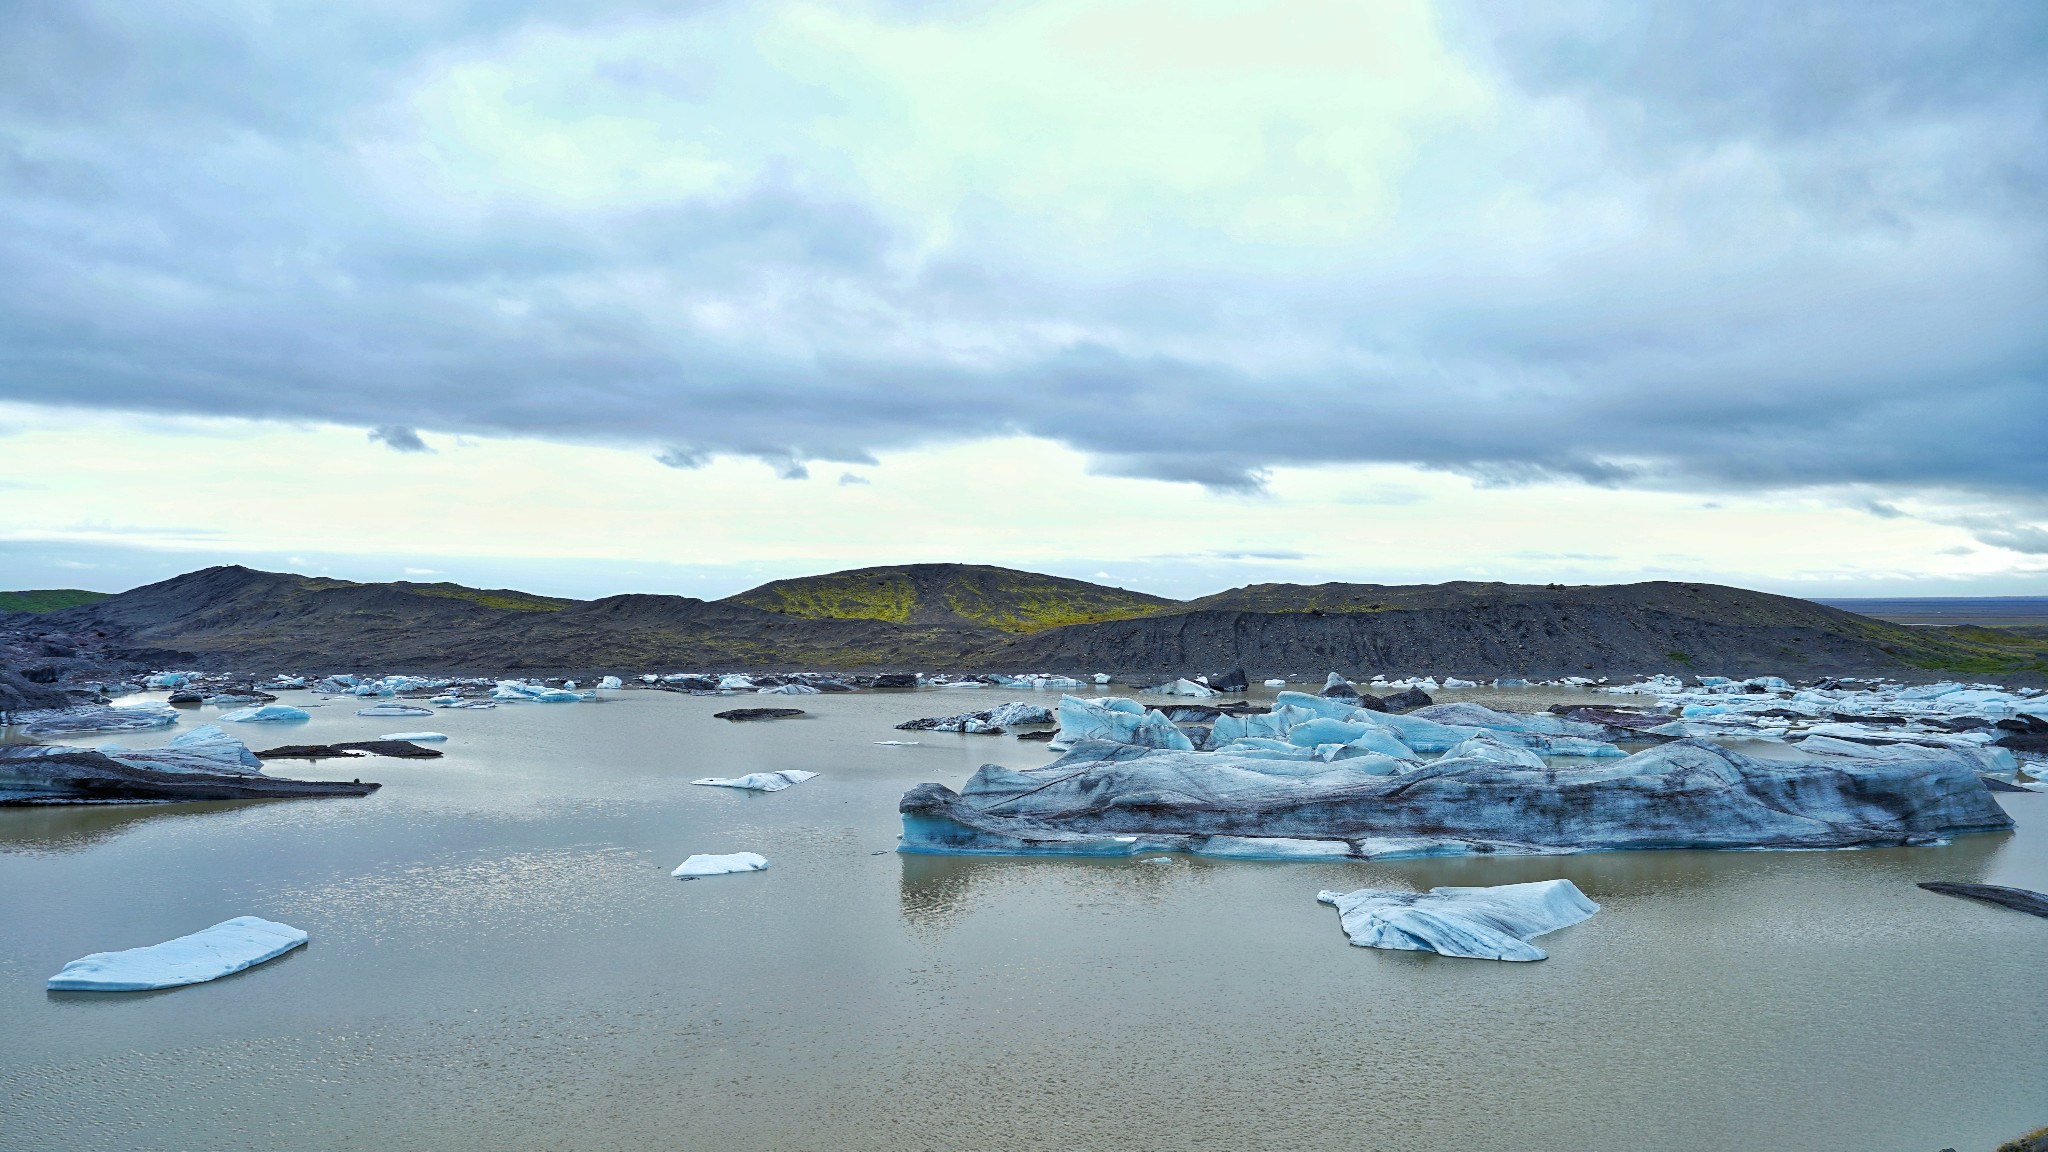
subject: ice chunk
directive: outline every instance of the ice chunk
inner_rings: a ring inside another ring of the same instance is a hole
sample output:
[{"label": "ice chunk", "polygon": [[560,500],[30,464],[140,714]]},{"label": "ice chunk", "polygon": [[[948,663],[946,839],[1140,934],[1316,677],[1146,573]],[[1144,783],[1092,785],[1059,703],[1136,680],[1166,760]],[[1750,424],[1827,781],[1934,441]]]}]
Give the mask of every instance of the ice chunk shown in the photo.
[{"label": "ice chunk", "polygon": [[1054,723],[1056,718],[1052,710],[1042,705],[1026,702],[1010,702],[991,709],[987,717],[990,723],[999,726],[1008,726],[1020,724],[1045,724]]},{"label": "ice chunk", "polygon": [[768,861],[761,855],[751,852],[740,852],[728,854],[693,854],[672,872],[672,877],[690,879],[763,870],[768,867]]},{"label": "ice chunk", "polygon": [[262,771],[262,761],[242,742],[215,725],[206,725],[178,734],[163,747],[157,749],[131,750],[115,744],[102,745],[95,750],[124,765],[149,770],[185,773],[211,773],[224,772],[253,774]]},{"label": "ice chunk", "polygon": [[199,674],[194,672],[170,671],[156,673],[148,677],[144,683],[146,688],[155,689],[166,689],[183,687],[191,683]]},{"label": "ice chunk", "polygon": [[752,773],[736,778],[705,778],[689,781],[694,785],[725,787],[765,792],[776,792],[815,777],[818,773],[799,770],[780,770],[782,771]]},{"label": "ice chunk", "polygon": [[356,710],[355,714],[359,716],[378,718],[427,716],[435,714],[433,709],[393,703],[387,703]]},{"label": "ice chunk", "polygon": [[601,678],[596,687],[603,690],[615,690],[623,688],[623,682],[620,677],[613,675],[608,675]]},{"label": "ice chunk", "polygon": [[1079,741],[1096,740],[1143,747],[1193,750],[1192,740],[1161,713],[1146,709],[1132,701],[1119,698],[1098,702],[1067,695],[1061,698],[1059,713],[1060,729],[1054,741],[1055,747],[1070,747]]},{"label": "ice chunk", "polygon": [[919,745],[921,741],[886,740],[872,742],[878,746],[889,746],[894,747]]},{"label": "ice chunk", "polygon": [[1278,688],[1284,688],[1288,682],[1284,679],[1278,678],[1270,678],[1263,681],[1263,685],[1267,687]]},{"label": "ice chunk", "polygon": [[556,703],[583,701],[594,697],[563,689],[555,689],[514,680],[504,680],[498,682],[491,694],[492,699],[504,701]]},{"label": "ice chunk", "polygon": [[1185,697],[1204,698],[1221,694],[1206,684],[1182,678],[1150,689],[1153,693]]},{"label": "ice chunk", "polygon": [[410,732],[388,733],[378,737],[382,740],[403,741],[418,743],[444,742],[448,739],[447,735],[439,732],[423,731],[419,732]]},{"label": "ice chunk", "polygon": [[64,991],[135,991],[166,988],[213,980],[260,964],[308,942],[308,934],[291,926],[251,916],[233,918],[189,935],[147,947],[92,954],[69,963],[46,983],[49,989]]},{"label": "ice chunk", "polygon": [[1098,673],[1093,676],[1093,682],[1098,685],[1106,685],[1110,683],[1112,679],[1111,675],[1106,673]]},{"label": "ice chunk", "polygon": [[755,682],[748,676],[741,674],[729,674],[719,678],[718,685],[719,690],[750,690],[756,687]]},{"label": "ice chunk", "polygon": [[1505,742],[1495,733],[1482,731],[1466,739],[1446,752],[1443,760],[1471,759],[1541,769],[1546,766],[1541,756],[1531,750]]},{"label": "ice chunk", "polygon": [[287,705],[275,704],[266,704],[258,706],[239,709],[222,714],[219,719],[225,722],[248,723],[269,723],[305,721],[310,719],[310,713],[303,709]]},{"label": "ice chunk", "polygon": [[1318,901],[1337,907],[1342,928],[1353,945],[1389,949],[1428,951],[1450,956],[1516,961],[1543,960],[1548,954],[1529,942],[1532,938],[1582,922],[1601,910],[1567,879],[1483,887],[1437,887],[1426,893],[1365,889],[1344,893],[1326,890],[1318,894]]},{"label": "ice chunk", "polygon": [[788,683],[776,687],[758,689],[756,694],[791,695],[800,695],[821,694],[821,690],[810,685],[799,683]]},{"label": "ice chunk", "polygon": [[99,732],[141,730],[177,724],[179,712],[165,703],[121,707],[92,706],[42,712],[15,713],[13,720],[26,735],[34,737]]},{"label": "ice chunk", "polygon": [[1476,681],[1447,676],[1442,683],[1443,689],[1469,689],[1478,687]]}]

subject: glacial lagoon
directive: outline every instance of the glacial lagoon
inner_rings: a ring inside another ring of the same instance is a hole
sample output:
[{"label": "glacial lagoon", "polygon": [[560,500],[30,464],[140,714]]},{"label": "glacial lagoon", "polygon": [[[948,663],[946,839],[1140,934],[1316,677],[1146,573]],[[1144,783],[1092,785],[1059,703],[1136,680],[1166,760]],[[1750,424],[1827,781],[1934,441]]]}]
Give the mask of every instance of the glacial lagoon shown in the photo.
[{"label": "glacial lagoon", "polygon": [[[1006,690],[804,696],[806,718],[739,725],[711,718],[735,699],[621,691],[602,704],[514,705],[409,722],[449,734],[444,759],[271,762],[273,775],[382,781],[367,798],[0,810],[0,1148],[302,1147],[840,1149],[1729,1149],[1985,1150],[2048,1119],[2048,922],[1915,888],[1924,879],[2048,888],[2048,794],[2000,794],[2018,829],[1933,847],[1852,852],[1665,852],[1380,862],[1268,862],[1153,855],[1119,860],[908,857],[895,854],[898,796],[927,780],[957,788],[983,762],[1031,768],[1055,754],[1015,738],[917,732],[915,746],[877,747],[899,721],[1021,698]],[[1500,884],[1567,877],[1602,907],[1599,916],[1541,938],[1550,960],[1516,965],[1351,947],[1318,890]],[[47,993],[43,980],[80,955],[167,940],[241,914],[306,929],[310,945],[213,984],[136,994]],[[335,699],[302,724],[237,728],[253,747],[373,738],[395,727]],[[761,852],[768,870],[682,882],[668,874],[690,854]],[[688,780],[793,769],[822,774],[773,795],[689,785]],[[1540,691],[1440,693],[1533,709],[1565,696]],[[162,744],[179,729],[67,740]],[[179,728],[211,721],[222,709],[199,708]]]}]

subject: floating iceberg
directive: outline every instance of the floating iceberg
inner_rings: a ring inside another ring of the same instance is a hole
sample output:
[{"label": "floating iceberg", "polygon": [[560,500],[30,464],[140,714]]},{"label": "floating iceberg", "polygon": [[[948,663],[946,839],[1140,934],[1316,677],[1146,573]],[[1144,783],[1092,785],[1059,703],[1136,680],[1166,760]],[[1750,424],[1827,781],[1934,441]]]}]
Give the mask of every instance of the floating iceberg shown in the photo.
[{"label": "floating iceberg", "polygon": [[1530,939],[1586,920],[1601,910],[1567,879],[1485,887],[1437,887],[1426,893],[1363,889],[1346,893],[1323,890],[1316,899],[1337,908],[1343,930],[1353,945],[1373,948],[1430,951],[1449,956],[1529,962],[1548,958]]},{"label": "floating iceberg", "polygon": [[498,681],[491,694],[492,699],[502,701],[555,703],[576,702],[594,699],[594,694],[589,696],[564,689],[555,689],[512,680]]},{"label": "floating iceberg", "polygon": [[239,709],[222,714],[219,719],[224,722],[247,723],[276,723],[306,721],[310,719],[310,713],[303,709],[287,705],[275,704],[265,704],[257,706]]},{"label": "floating iceberg", "polygon": [[623,681],[618,676],[608,675],[601,678],[596,687],[602,690],[617,690],[623,688]]},{"label": "floating iceberg", "polygon": [[1221,694],[1206,684],[1182,678],[1150,689],[1152,693],[1184,697],[1201,698],[1213,697]]},{"label": "floating iceberg", "polygon": [[179,714],[175,708],[161,704],[122,706],[92,706],[53,711],[19,713],[13,718],[24,734],[32,737],[53,736],[99,732],[142,730],[172,725],[178,722]]},{"label": "floating iceberg", "polygon": [[1284,688],[1288,682],[1284,679],[1278,678],[1270,678],[1263,681],[1263,685],[1267,687],[1278,688]]},{"label": "floating iceberg", "polygon": [[198,676],[197,672],[174,671],[154,673],[144,681],[145,687],[151,689],[166,689],[183,687],[193,682]]},{"label": "floating iceberg", "polygon": [[154,749],[131,750],[115,744],[100,745],[96,750],[123,765],[153,771],[187,773],[259,773],[263,762],[242,742],[215,725],[207,725],[175,735],[165,746]]},{"label": "floating iceberg", "polygon": [[751,677],[740,674],[729,674],[719,678],[717,686],[720,690],[750,690],[757,687]]},{"label": "floating iceberg", "polygon": [[381,718],[427,716],[435,714],[433,709],[392,703],[387,703],[356,710],[355,715],[364,717]]},{"label": "floating iceberg", "polygon": [[415,743],[421,743],[442,742],[448,739],[446,734],[438,732],[423,731],[421,732],[411,732],[389,733],[382,735],[377,739],[389,741],[403,741]]},{"label": "floating iceberg", "polygon": [[1096,673],[1092,678],[1094,683],[1098,685],[1105,685],[1110,683],[1112,679],[1112,675],[1105,673]]},{"label": "floating iceberg", "polygon": [[818,773],[799,770],[780,770],[782,771],[752,773],[736,778],[706,778],[689,781],[694,785],[724,787],[766,792],[776,792],[815,777]]},{"label": "floating iceberg", "polygon": [[251,916],[233,918],[189,935],[147,947],[92,954],[69,963],[46,983],[51,991],[136,991],[167,988],[209,981],[247,969],[307,943],[308,934],[294,927]]},{"label": "floating iceberg", "polygon": [[939,784],[918,785],[898,804],[905,827],[899,851],[943,853],[1124,855],[1134,851],[1201,851],[1217,836],[1340,841],[1344,855],[1361,858],[1488,853],[1557,854],[1604,850],[1889,847],[1938,843],[1958,834],[2013,826],[1978,776],[1979,759],[1962,750],[1930,748],[1880,757],[1800,756],[1763,760],[1698,740],[1682,740],[1593,766],[1537,767],[1462,754],[1390,775],[1374,757],[1317,762],[1264,758],[1234,751],[1192,752],[1086,742],[1048,766],[1026,771],[985,764],[957,794]]},{"label": "floating iceberg", "polygon": [[765,857],[750,851],[727,854],[693,854],[672,872],[672,877],[690,879],[763,870],[769,866]]},{"label": "floating iceberg", "polygon": [[757,689],[757,694],[787,695],[802,695],[821,694],[821,689],[805,684],[793,682],[770,688]]},{"label": "floating iceberg", "polygon": [[1162,714],[1123,698],[1084,699],[1065,694],[1060,701],[1059,716],[1060,730],[1053,743],[1054,748],[1070,747],[1079,742],[1095,740],[1142,747],[1193,750],[1192,740]]},{"label": "floating iceberg", "polygon": [[888,740],[872,742],[878,746],[888,746],[892,747],[909,746],[917,746],[922,742],[916,741]]}]

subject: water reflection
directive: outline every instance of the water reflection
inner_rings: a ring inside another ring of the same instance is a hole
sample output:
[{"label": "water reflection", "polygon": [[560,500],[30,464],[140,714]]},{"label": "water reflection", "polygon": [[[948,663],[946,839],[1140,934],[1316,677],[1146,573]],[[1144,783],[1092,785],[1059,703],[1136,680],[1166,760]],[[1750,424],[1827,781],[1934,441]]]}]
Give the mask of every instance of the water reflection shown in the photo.
[{"label": "water reflection", "polygon": [[72,852],[104,843],[144,824],[161,820],[194,819],[259,805],[293,802],[273,799],[142,804],[35,806],[0,809],[0,853]]}]

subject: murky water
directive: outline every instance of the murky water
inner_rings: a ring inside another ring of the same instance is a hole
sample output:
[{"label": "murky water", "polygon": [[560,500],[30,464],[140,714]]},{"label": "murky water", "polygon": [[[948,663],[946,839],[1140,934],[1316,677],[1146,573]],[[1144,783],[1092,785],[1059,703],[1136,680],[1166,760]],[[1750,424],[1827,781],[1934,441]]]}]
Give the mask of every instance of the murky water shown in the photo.
[{"label": "murky water", "polygon": [[[1014,739],[890,731],[899,719],[993,705],[1015,694],[955,691],[804,697],[808,719],[738,726],[709,718],[736,701],[631,692],[603,705],[521,706],[403,721],[358,718],[339,700],[292,729],[242,727],[251,742],[321,742],[426,726],[451,733],[445,760],[326,762],[324,773],[382,780],[371,799],[0,812],[0,1148],[1180,1149],[1981,1150],[2048,1120],[2048,922],[1914,888],[1921,879],[1973,880],[2048,890],[2048,795],[2001,796],[2021,829],[1936,848],[1844,853],[1657,853],[1379,864],[902,858],[894,854],[896,796],[926,779],[957,785],[982,761],[1030,767],[1050,754]],[[1592,921],[1543,938],[1549,962],[1517,965],[1350,948],[1317,889],[1500,883],[1567,875],[1604,907]],[[159,994],[47,994],[42,980],[77,955],[156,942],[241,913],[279,919],[311,932],[311,946],[240,976]],[[745,850],[769,856],[769,872],[684,883],[666,875],[689,852]],[[774,796],[686,786],[689,778],[786,767],[824,775]]]}]

